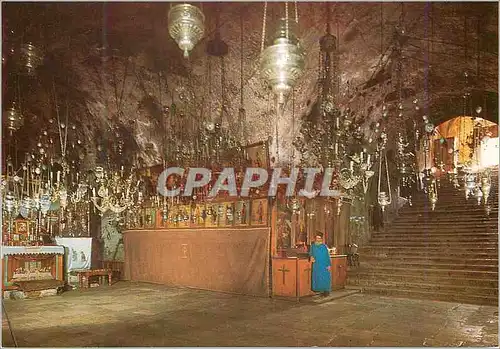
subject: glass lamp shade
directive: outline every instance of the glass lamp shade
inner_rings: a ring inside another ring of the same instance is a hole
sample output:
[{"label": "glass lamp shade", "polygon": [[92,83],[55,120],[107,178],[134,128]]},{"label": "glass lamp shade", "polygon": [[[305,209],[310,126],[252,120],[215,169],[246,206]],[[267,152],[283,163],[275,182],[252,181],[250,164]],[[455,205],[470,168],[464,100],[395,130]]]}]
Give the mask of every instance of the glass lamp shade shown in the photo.
[{"label": "glass lamp shade", "polygon": [[284,104],[286,96],[290,93],[304,69],[305,63],[305,54],[301,47],[295,34],[295,23],[291,22],[287,22],[282,18],[274,32],[272,44],[265,49],[261,54],[260,69],[261,74],[278,98],[278,104]]},{"label": "glass lamp shade", "polygon": [[384,211],[386,206],[390,204],[391,202],[389,197],[387,193],[385,192],[380,192],[378,195],[378,202],[382,209],[382,211]]},{"label": "glass lamp shade", "polygon": [[37,68],[43,63],[43,54],[41,50],[36,46],[31,43],[27,43],[21,45],[14,54],[14,59],[19,70],[23,74],[30,76],[34,76]]},{"label": "glass lamp shade", "polygon": [[169,31],[170,36],[175,40],[179,47],[184,53],[184,57],[188,57],[189,53],[203,36],[204,34],[204,24],[205,18],[202,12],[198,7],[188,4],[179,4],[171,7],[168,15]]},{"label": "glass lamp shade", "polygon": [[278,98],[278,103],[283,104],[287,95],[290,93],[304,69],[305,62],[303,50],[298,45],[291,43],[289,39],[283,38],[278,38],[273,45],[269,46],[262,52],[260,70],[263,77],[271,87],[274,93]]},{"label": "glass lamp shade", "polygon": [[6,110],[5,110],[3,115],[4,121],[8,130],[12,133],[16,132],[23,124],[24,122],[24,118],[15,104],[14,103],[11,107]]}]

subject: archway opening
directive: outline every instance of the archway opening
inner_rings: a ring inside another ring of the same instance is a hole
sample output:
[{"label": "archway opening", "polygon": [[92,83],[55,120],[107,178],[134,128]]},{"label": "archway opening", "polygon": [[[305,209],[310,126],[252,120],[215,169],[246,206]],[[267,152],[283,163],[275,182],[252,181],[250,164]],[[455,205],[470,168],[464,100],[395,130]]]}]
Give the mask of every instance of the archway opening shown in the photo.
[{"label": "archway opening", "polygon": [[431,168],[434,173],[447,173],[452,172],[461,167],[466,167],[476,171],[488,168],[498,167],[500,154],[499,145],[498,125],[490,121],[480,118],[474,118],[467,116],[459,116],[440,124],[435,130],[433,134],[430,138],[429,146],[430,150],[428,157],[425,161],[420,161],[420,170],[427,168]]}]

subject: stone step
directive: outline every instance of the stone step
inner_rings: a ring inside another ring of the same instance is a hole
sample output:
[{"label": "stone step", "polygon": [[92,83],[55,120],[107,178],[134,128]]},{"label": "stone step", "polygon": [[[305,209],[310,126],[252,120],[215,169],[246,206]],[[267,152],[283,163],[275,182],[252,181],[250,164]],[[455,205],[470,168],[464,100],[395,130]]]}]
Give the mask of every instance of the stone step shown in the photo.
[{"label": "stone step", "polygon": [[496,265],[491,264],[487,265],[478,264],[472,265],[452,263],[441,263],[429,262],[422,260],[412,262],[404,261],[399,261],[392,259],[373,258],[371,259],[361,258],[360,263],[361,267],[370,269],[387,268],[402,268],[430,270],[441,269],[449,270],[456,269],[464,270],[465,269],[481,272],[482,271],[494,272],[498,273],[498,259]]},{"label": "stone step", "polygon": [[381,295],[382,296],[386,296],[406,298],[424,299],[431,300],[473,304],[498,306],[498,296],[467,294],[452,292],[423,291],[415,289],[407,289],[390,287],[372,286],[367,287],[362,287],[362,292]]},{"label": "stone step", "polygon": [[431,222],[423,220],[422,221],[408,222],[394,222],[386,227],[385,228],[385,232],[391,231],[396,232],[400,229],[405,229],[405,231],[420,231],[425,232],[434,231],[438,232],[442,230],[447,231],[461,232],[465,232],[470,231],[474,229],[481,231],[482,230],[498,231],[498,222],[477,222],[474,224],[460,224],[460,222],[452,223],[454,222]]},{"label": "stone step", "polygon": [[459,257],[437,256],[429,256],[425,259],[420,256],[408,256],[404,255],[393,257],[383,257],[375,255],[369,254],[362,254],[360,257],[361,264],[365,261],[369,262],[374,261],[381,263],[387,262],[402,263],[436,263],[451,264],[459,266],[467,267],[471,267],[473,269],[475,265],[493,266],[498,267],[498,256],[494,258],[485,258],[487,257],[479,258],[470,257],[468,258]]},{"label": "stone step", "polygon": [[494,211],[492,210],[488,215],[485,209],[477,210],[470,208],[468,210],[460,211],[455,211],[450,208],[437,208],[433,211],[430,207],[426,208],[421,208],[423,209],[416,208],[412,211],[407,211],[401,210],[397,213],[397,217],[406,218],[410,218],[415,216],[427,218],[432,217],[441,218],[445,218],[451,216],[455,216],[459,219],[464,217],[477,219],[497,219],[499,215],[498,214],[498,210]]},{"label": "stone step", "polygon": [[473,251],[453,250],[443,251],[441,250],[437,251],[429,249],[407,249],[395,248],[384,250],[380,248],[370,248],[364,247],[359,249],[360,256],[367,255],[377,256],[381,258],[400,258],[403,256],[426,258],[446,257],[457,258],[472,259],[479,258],[485,258],[489,259],[494,258],[498,258],[498,250],[486,251]]},{"label": "stone step", "polygon": [[360,250],[359,255],[361,260],[365,256],[390,259],[413,258],[419,258],[422,260],[434,260],[437,258],[445,258],[470,260],[473,259],[498,259],[498,251],[486,252],[475,252],[451,251],[447,253],[424,250],[422,251],[409,251],[395,250],[390,253],[380,252],[379,249],[370,249],[368,250]]},{"label": "stone step", "polygon": [[379,253],[383,253],[391,255],[393,253],[413,253],[417,252],[424,253],[441,253],[445,255],[452,253],[477,254],[485,253],[498,253],[498,245],[491,247],[482,247],[478,246],[464,247],[454,247],[445,246],[447,247],[433,246],[422,246],[418,247],[412,246],[372,246],[368,245],[363,247],[361,251],[367,252],[368,251],[376,251]]},{"label": "stone step", "polygon": [[426,206],[419,206],[415,205],[411,207],[411,210],[404,207],[400,208],[397,215],[406,216],[410,216],[416,214],[429,215],[440,216],[444,214],[453,215],[464,214],[469,215],[473,217],[477,216],[480,217],[493,217],[498,216],[498,207],[490,207],[490,213],[488,214],[484,206],[479,207],[477,206],[460,205],[454,206],[435,206],[434,211],[430,205]]},{"label": "stone step", "polygon": [[498,282],[498,269],[493,271],[483,271],[471,270],[470,268],[462,269],[455,267],[451,269],[435,269],[395,267],[387,266],[364,266],[362,265],[356,273],[368,273],[390,275],[388,274],[409,276],[428,277],[432,276],[434,277],[455,278],[459,279],[461,278],[484,279],[496,279]]},{"label": "stone step", "polygon": [[391,234],[383,234],[377,233],[372,235],[371,243],[380,242],[456,242],[467,242],[472,244],[486,242],[494,242],[498,243],[498,234],[490,233],[465,234],[437,233],[432,234],[424,233],[409,233]]},{"label": "stone step", "polygon": [[415,248],[440,248],[440,247],[448,249],[449,248],[462,248],[466,249],[470,247],[487,248],[498,248],[498,242],[491,241],[473,244],[471,242],[457,241],[413,241],[409,240],[405,241],[381,241],[383,240],[375,241],[372,240],[367,247],[393,247],[398,248],[402,247]]},{"label": "stone step", "polygon": [[452,226],[445,228],[436,228],[425,226],[421,227],[418,229],[410,227],[399,226],[391,229],[388,229],[384,232],[381,231],[380,233],[393,236],[418,236],[427,237],[444,235],[453,236],[462,236],[467,234],[470,236],[479,236],[483,234],[498,234],[498,229],[494,227],[481,227],[458,229]]},{"label": "stone step", "polygon": [[[487,287],[469,286],[465,287],[453,285],[444,285],[429,283],[416,283],[396,282],[384,281],[382,282],[368,283],[361,279],[352,281],[353,285],[358,286],[373,287],[397,288],[401,289],[422,291],[441,292],[451,292],[459,294],[470,294],[479,295],[498,296],[498,288],[492,287]],[[351,281],[347,283],[351,285]]]},{"label": "stone step", "polygon": [[[498,273],[491,273],[490,278],[482,277],[477,278],[460,276],[455,275],[451,276],[445,275],[430,271],[423,270],[420,273],[410,274],[402,272],[394,273],[396,272],[383,273],[379,270],[368,269],[363,271],[359,267],[358,270],[348,272],[348,279],[352,282],[376,283],[385,282],[414,283],[426,283],[440,285],[451,285],[467,287],[471,286],[478,287],[498,288]],[[485,276],[480,274],[487,273],[488,272],[477,272],[472,276]]]},{"label": "stone step", "polygon": [[[429,205],[429,207],[425,206],[420,207],[413,205],[415,206],[401,208],[398,213],[403,216],[418,214],[435,215],[437,216],[445,213],[450,214],[457,214],[457,213],[470,215],[471,216],[479,216],[481,217],[486,216],[485,208],[476,206],[469,207],[465,207],[461,205],[445,207],[444,206],[440,207],[436,206],[436,207],[433,211]],[[490,216],[498,215],[498,207],[492,207],[490,212]]]}]

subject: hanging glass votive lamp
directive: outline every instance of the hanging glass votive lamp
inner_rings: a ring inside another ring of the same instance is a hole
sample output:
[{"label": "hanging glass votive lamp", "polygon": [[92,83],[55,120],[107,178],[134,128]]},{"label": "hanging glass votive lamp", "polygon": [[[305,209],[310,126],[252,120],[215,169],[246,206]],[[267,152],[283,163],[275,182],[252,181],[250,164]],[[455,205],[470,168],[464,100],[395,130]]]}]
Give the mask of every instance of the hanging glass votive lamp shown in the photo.
[{"label": "hanging glass votive lamp", "polygon": [[44,56],[42,50],[37,47],[30,42],[20,45],[18,49],[14,53],[14,59],[20,73],[30,76],[34,76],[38,67],[43,63]]},{"label": "hanging glass votive lamp", "polygon": [[10,133],[11,134],[12,134],[18,130],[24,123],[24,118],[19,109],[14,102],[11,107],[4,111],[4,115],[3,116],[5,124]]},{"label": "hanging glass votive lamp", "polygon": [[171,7],[171,8],[168,14],[168,19],[169,35],[175,40],[179,47],[184,53],[185,58],[189,57],[189,53],[203,36],[205,27],[204,26],[205,17],[202,11],[198,7],[188,4],[179,4]]},{"label": "hanging glass votive lamp", "polygon": [[274,38],[272,45],[268,46],[261,54],[260,63],[260,73],[272,89],[273,93],[277,96],[279,104],[284,104],[287,95],[290,93],[304,69],[305,63],[305,54],[292,30],[291,25],[288,20],[282,19],[276,32]]}]

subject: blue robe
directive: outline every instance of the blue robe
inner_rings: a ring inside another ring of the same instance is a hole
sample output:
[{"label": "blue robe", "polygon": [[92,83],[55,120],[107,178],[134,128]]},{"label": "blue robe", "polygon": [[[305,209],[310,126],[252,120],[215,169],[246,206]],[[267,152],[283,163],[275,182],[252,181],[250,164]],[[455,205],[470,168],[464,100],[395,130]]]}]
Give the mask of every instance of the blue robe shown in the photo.
[{"label": "blue robe", "polygon": [[315,261],[312,265],[312,290],[316,292],[331,292],[331,274],[327,267],[331,265],[331,261],[327,246],[325,244],[317,245],[314,242],[311,246],[309,254],[312,257],[314,257]]}]

